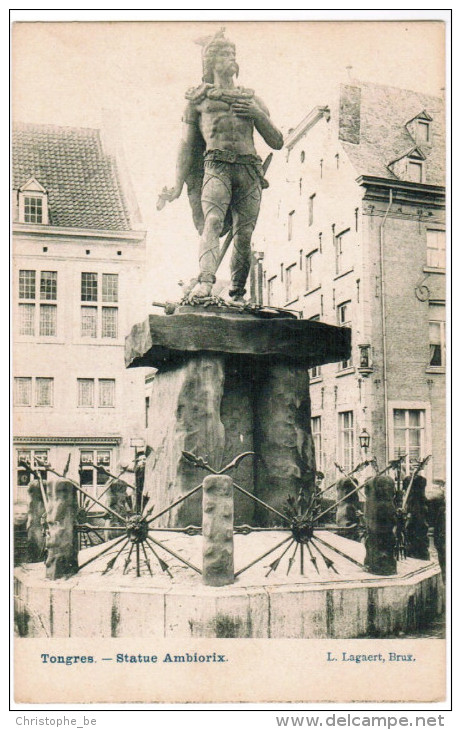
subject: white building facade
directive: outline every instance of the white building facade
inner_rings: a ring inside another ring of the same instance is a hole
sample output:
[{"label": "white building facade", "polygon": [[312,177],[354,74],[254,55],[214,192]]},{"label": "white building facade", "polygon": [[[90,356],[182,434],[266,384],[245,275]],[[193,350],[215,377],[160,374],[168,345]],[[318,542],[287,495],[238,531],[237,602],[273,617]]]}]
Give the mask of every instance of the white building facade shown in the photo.
[{"label": "white building facade", "polygon": [[[352,354],[350,360],[311,370],[312,429],[316,446],[317,469],[323,471],[329,484],[339,476],[336,463],[348,471],[373,453],[382,467],[395,456],[406,454],[405,469],[410,470],[410,462],[432,454],[426,473],[428,480],[445,479],[445,285],[444,112],[440,99],[409,91],[355,82],[342,87],[328,106],[314,108],[285,139],[285,158],[275,161],[271,173],[271,190],[265,209],[273,214],[262,217],[258,247],[263,250],[263,303],[297,309],[305,317],[352,328]],[[360,434],[371,436],[367,453],[360,446]]]},{"label": "white building facade", "polygon": [[143,299],[146,255],[145,240],[137,211],[130,210],[114,157],[105,152],[99,130],[20,124],[15,128],[13,138],[13,324],[14,358],[13,410],[14,418],[14,500],[25,503],[30,474],[18,464],[21,459],[31,463],[37,456],[62,474],[69,459],[68,474],[96,497],[108,478],[87,465],[91,463],[102,465],[113,474],[133,458],[132,439],[143,439],[145,426],[144,375],[143,370],[126,370],[124,364],[124,338],[138,318]]}]

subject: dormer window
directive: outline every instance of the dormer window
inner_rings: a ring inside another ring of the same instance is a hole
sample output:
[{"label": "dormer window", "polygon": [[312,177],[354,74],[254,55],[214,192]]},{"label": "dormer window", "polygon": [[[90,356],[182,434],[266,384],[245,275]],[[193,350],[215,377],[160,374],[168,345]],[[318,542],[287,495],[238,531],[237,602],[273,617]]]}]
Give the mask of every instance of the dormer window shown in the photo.
[{"label": "dormer window", "polygon": [[419,119],[416,124],[416,140],[419,144],[430,143],[430,125],[429,121],[425,120]]},{"label": "dormer window", "polygon": [[18,189],[18,214],[20,223],[31,224],[48,224],[48,196],[46,190],[35,178],[31,178],[22,186]]},{"label": "dormer window", "polygon": [[43,211],[42,198],[35,196],[24,196],[24,223],[43,223]]},{"label": "dormer window", "polygon": [[421,150],[417,147],[416,147],[408,153],[406,157],[406,164],[405,179],[412,182],[419,183],[425,183],[425,157]]},{"label": "dormer window", "polygon": [[401,157],[395,160],[388,165],[389,169],[400,179],[418,183],[425,183],[425,162],[426,158],[422,151],[418,147],[414,147]]},{"label": "dormer window", "polygon": [[413,118],[405,125],[409,133],[413,138],[417,144],[427,145],[431,144],[431,128],[433,120],[431,116],[423,109],[417,116]]},{"label": "dormer window", "polygon": [[423,183],[423,163],[417,160],[409,159],[407,166],[407,174],[408,180],[418,183]]}]

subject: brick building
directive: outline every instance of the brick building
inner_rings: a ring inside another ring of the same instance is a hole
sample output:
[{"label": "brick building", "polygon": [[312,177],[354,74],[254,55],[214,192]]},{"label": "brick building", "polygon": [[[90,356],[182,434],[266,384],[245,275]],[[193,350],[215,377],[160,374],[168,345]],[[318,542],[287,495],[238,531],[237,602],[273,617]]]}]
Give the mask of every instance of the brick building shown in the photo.
[{"label": "brick building", "polygon": [[145,271],[145,235],[127,178],[121,174],[111,147],[107,147],[99,130],[26,124],[18,124],[13,133],[13,211],[14,479],[15,502],[25,503],[29,473],[18,465],[19,459],[31,460],[37,455],[62,472],[70,452],[69,476],[77,480],[95,497],[103,487],[105,476],[86,465],[91,462],[103,464],[112,472],[133,457],[130,439],[144,437],[144,376],[141,370],[124,370],[124,337],[139,316]]},{"label": "brick building", "polygon": [[264,303],[301,310],[304,317],[352,328],[352,355],[349,361],[314,369],[311,373],[312,422],[318,465],[330,482],[338,476],[335,461],[347,470],[365,458],[358,438],[364,430],[372,437],[368,453],[376,456],[381,467],[398,454],[407,454],[406,470],[411,460],[433,454],[425,473],[429,481],[445,478],[445,268],[444,110],[441,99],[414,92],[367,83],[352,82],[343,86],[327,106],[315,107],[286,138],[284,159],[275,160],[271,172],[271,189],[261,222],[258,248],[264,248],[262,287]]}]

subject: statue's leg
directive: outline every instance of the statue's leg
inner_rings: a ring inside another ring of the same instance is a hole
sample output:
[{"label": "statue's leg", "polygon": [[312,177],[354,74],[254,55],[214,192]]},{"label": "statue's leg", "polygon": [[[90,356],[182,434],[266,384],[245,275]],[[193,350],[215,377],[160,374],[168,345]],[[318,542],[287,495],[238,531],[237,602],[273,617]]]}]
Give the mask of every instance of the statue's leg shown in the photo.
[{"label": "statue's leg", "polygon": [[233,253],[231,259],[231,282],[230,296],[237,299],[242,298],[245,293],[245,286],[250,268],[251,256],[251,237],[256,224],[259,213],[261,200],[261,184],[258,174],[251,165],[237,165],[238,170],[237,175],[238,183],[232,201],[232,208],[234,239]]},{"label": "statue's leg", "polygon": [[232,182],[227,169],[227,163],[211,161],[206,161],[202,190],[202,206],[204,218],[204,226],[200,244],[199,262],[200,266],[199,280],[202,285],[197,295],[205,296],[211,293],[212,286],[216,279],[215,275],[218,263],[219,249],[219,238],[223,227],[225,216],[232,196]]}]

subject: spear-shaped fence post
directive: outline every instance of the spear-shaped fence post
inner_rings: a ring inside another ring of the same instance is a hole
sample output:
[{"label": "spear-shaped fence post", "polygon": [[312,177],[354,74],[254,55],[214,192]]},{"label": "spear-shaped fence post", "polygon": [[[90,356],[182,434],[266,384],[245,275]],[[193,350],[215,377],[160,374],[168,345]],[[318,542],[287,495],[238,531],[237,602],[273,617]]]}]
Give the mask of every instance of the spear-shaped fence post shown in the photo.
[{"label": "spear-shaped fence post", "polygon": [[223,475],[206,476],[203,482],[203,519],[202,523],[203,541],[203,568],[202,577],[205,584],[215,586],[220,586],[234,583],[233,513],[234,515],[233,482],[229,476]]}]

